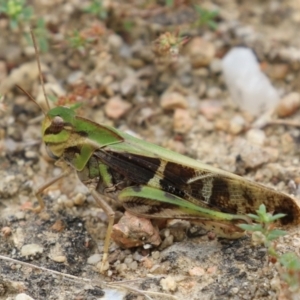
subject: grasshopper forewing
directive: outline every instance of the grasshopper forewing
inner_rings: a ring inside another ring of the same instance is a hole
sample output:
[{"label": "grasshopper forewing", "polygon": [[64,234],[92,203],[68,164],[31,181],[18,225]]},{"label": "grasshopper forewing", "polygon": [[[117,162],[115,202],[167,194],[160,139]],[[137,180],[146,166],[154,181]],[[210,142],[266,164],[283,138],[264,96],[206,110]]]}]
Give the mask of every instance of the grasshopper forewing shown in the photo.
[{"label": "grasshopper forewing", "polygon": [[126,210],[136,215],[152,219],[157,218],[170,219],[177,218],[189,220],[216,232],[220,236],[228,238],[236,238],[243,235],[243,231],[237,226],[241,223],[250,222],[246,214],[255,212],[263,202],[266,206],[268,211],[275,213],[284,213],[285,217],[277,221],[282,225],[297,225],[300,221],[300,208],[292,197],[228,172],[215,168],[174,152],[131,136],[112,127],[96,123],[78,116],[72,108],[62,107],[57,107],[46,111],[42,127],[43,140],[50,154],[65,165],[65,172],[39,189],[37,195],[41,208],[44,204],[40,195],[43,190],[57,180],[68,174],[70,169],[74,169],[77,173],[80,180],[90,188],[91,193],[97,202],[109,216],[109,222],[103,252],[103,258],[101,272],[106,269],[108,251],[114,218],[114,212],[101,197],[101,193],[120,200]]}]

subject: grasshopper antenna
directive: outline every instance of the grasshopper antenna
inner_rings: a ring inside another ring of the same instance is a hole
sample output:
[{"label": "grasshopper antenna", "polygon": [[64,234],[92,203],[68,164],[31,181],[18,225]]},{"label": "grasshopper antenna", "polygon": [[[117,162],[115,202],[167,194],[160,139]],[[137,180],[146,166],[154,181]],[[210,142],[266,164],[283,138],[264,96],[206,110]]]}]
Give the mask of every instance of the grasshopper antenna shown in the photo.
[{"label": "grasshopper antenna", "polygon": [[46,94],[44,82],[41,69],[41,65],[39,55],[38,47],[36,41],[35,36],[33,32],[32,28],[30,28],[30,31],[34,47],[37,61],[38,65],[39,74],[40,82],[42,86],[44,96],[46,100],[48,111],[50,110],[50,107],[48,98]]},{"label": "grasshopper antenna", "polygon": [[27,97],[37,105],[43,113],[45,115],[46,115],[46,111],[45,113],[44,110],[42,108],[29,93],[20,86],[18,85],[15,86],[22,91],[26,96],[27,94]]}]

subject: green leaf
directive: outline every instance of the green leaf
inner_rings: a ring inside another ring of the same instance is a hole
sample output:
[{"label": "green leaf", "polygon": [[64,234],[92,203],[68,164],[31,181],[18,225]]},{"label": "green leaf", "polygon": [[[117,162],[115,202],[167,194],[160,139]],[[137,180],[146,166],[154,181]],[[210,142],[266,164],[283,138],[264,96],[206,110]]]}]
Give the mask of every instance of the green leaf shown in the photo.
[{"label": "green leaf", "polygon": [[273,221],[277,220],[286,216],[286,214],[280,213],[279,214],[273,215],[270,217],[270,220]]},{"label": "green leaf", "polygon": [[258,211],[257,209],[256,211],[258,215],[265,215],[267,213],[266,208],[267,207],[263,204],[262,203],[259,207]]},{"label": "green leaf", "polygon": [[267,234],[267,239],[270,241],[274,240],[282,236],[285,236],[287,233],[285,231],[281,230],[273,230]]},{"label": "green leaf", "polygon": [[262,231],[263,229],[262,225],[260,224],[241,224],[237,226],[244,230],[253,232],[256,231]]},{"label": "green leaf", "polygon": [[280,257],[279,261],[283,267],[287,268],[288,270],[299,271],[300,271],[300,260],[298,256],[294,253],[290,252],[284,254]]},{"label": "green leaf", "polygon": [[53,95],[47,95],[48,99],[52,102],[54,103],[58,100],[57,96]]},{"label": "green leaf", "polygon": [[173,7],[174,3],[174,0],[166,0],[166,6],[171,7]]},{"label": "green leaf", "polygon": [[18,21],[14,19],[10,19],[9,22],[11,30],[12,29],[16,29],[18,26]]},{"label": "green leaf", "polygon": [[246,215],[255,220],[257,220],[260,218],[256,215],[252,214],[248,214]]}]

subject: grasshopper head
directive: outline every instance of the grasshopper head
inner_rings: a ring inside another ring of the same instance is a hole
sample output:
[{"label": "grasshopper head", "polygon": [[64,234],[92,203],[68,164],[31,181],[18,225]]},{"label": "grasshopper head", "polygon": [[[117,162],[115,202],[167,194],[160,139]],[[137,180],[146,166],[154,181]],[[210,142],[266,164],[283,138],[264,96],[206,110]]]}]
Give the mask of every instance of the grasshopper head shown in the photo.
[{"label": "grasshopper head", "polygon": [[62,155],[64,150],[67,146],[74,128],[75,116],[75,112],[71,108],[63,107],[57,107],[50,110],[46,115],[42,125],[42,132],[43,140],[47,146],[49,155],[59,159]]}]

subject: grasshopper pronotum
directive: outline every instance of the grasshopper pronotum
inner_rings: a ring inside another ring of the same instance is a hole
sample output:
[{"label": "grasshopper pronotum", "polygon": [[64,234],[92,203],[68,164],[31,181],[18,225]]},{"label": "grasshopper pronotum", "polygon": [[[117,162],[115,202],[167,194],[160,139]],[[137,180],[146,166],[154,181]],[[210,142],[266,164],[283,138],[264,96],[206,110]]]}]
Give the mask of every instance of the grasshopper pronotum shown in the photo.
[{"label": "grasshopper pronotum", "polygon": [[[107,256],[114,218],[114,210],[102,199],[101,193],[117,199],[121,202],[126,210],[133,214],[151,219],[157,218],[168,219],[176,218],[189,220],[200,224],[210,230],[214,230],[219,236],[230,238],[240,237],[244,233],[237,224],[250,222],[246,214],[255,212],[262,202],[266,205],[268,211],[286,214],[279,222],[283,225],[300,223],[300,210],[296,202],[289,196],[220,169],[212,167],[190,158],[131,136],[112,127],[96,123],[76,115],[74,109],[61,106],[51,109],[44,91],[48,108],[42,126],[42,138],[51,156],[64,164],[66,169],[62,174],[39,188],[36,194],[39,201],[38,211],[45,207],[41,195],[43,190],[61,178],[68,175],[71,170],[75,170],[80,180],[89,187],[92,195],[108,216],[109,221],[104,245],[101,272],[106,269]],[[32,34],[35,48],[38,52],[34,37]],[[38,65],[41,70],[39,58],[37,55]],[[42,86],[42,77],[40,73]]]}]

